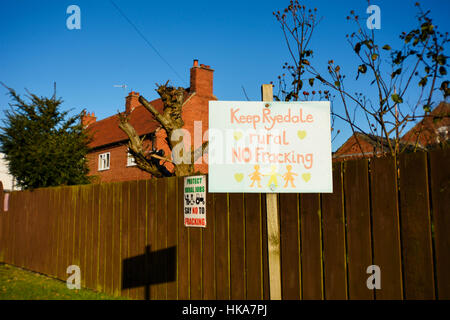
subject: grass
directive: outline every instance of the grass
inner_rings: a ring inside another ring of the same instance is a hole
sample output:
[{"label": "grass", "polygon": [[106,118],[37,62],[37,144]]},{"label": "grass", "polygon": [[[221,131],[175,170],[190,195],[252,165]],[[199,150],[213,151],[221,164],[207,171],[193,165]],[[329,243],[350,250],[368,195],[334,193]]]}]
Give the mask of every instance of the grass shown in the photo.
[{"label": "grass", "polygon": [[87,289],[75,290],[68,289],[65,282],[39,274],[21,269],[10,265],[0,263],[0,300],[120,300],[124,297],[116,297],[110,296]]}]

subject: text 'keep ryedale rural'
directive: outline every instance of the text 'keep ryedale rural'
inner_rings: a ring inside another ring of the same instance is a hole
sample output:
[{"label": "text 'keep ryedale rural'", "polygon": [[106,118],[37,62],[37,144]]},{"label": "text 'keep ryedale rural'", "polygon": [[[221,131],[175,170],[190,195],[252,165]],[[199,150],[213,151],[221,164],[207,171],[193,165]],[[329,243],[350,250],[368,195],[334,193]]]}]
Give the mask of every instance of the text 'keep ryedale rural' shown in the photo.
[{"label": "text 'keep ryedale rural'", "polygon": [[299,107],[298,113],[292,113],[290,108],[285,115],[278,114],[273,116],[270,108],[262,109],[262,114],[240,114],[240,108],[230,108],[230,119],[231,123],[242,124],[248,123],[252,125],[255,130],[258,123],[264,124],[264,128],[267,130],[273,129],[276,124],[291,123],[314,123],[314,118],[312,114],[304,113],[303,109]]}]

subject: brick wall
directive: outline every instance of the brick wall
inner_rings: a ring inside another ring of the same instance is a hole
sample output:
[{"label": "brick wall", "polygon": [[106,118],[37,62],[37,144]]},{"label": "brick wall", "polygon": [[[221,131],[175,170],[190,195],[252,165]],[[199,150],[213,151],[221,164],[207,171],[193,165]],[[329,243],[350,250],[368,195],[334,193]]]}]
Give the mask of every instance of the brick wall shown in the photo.
[{"label": "brick wall", "polygon": [[[144,179],[149,179],[151,176],[147,173],[134,166],[127,166],[127,148],[126,144],[95,151],[88,154],[88,160],[90,172],[89,175],[96,176],[95,182],[103,182],[124,181]],[[110,152],[110,169],[98,171],[99,155],[106,152]]]},{"label": "brick wall", "polygon": [[[209,125],[208,118],[209,100],[218,100],[213,94],[213,75],[214,71],[208,66],[202,64],[198,66],[198,61],[194,59],[194,63],[190,71],[190,84],[189,93],[191,97],[188,102],[184,105],[183,110],[182,118],[184,122],[184,128],[190,133],[190,143],[197,149],[207,138],[203,140],[205,133],[208,129]],[[150,174],[145,173],[136,167],[127,167],[127,148],[125,142],[123,145],[105,148],[89,153],[88,158],[90,171],[90,175],[97,175],[97,182],[107,182],[146,179],[150,178]],[[158,128],[155,132],[156,139],[155,144],[155,148],[164,150],[166,158],[171,158],[171,154],[166,142],[166,133],[164,129]],[[140,93],[132,91],[125,99],[125,111],[133,115],[133,110],[138,107],[144,108],[139,101]],[[110,152],[110,170],[98,171],[98,155],[106,152]],[[208,166],[201,158],[195,166],[195,172],[208,173]],[[169,170],[173,170],[173,165],[169,163],[164,163]],[[198,121],[198,129],[195,131],[195,122]],[[197,145],[194,144],[195,137],[197,134]],[[185,142],[188,143],[189,137],[185,137]],[[135,129],[139,132],[138,128]]]}]

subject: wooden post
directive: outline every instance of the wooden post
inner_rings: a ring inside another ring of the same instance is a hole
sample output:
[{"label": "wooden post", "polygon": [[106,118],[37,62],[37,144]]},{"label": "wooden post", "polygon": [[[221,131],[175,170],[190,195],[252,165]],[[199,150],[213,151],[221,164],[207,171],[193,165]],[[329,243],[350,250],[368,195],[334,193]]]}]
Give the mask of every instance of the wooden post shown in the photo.
[{"label": "wooden post", "polygon": [[[281,300],[281,280],[280,247],[280,236],[279,225],[277,193],[267,193],[266,196],[267,232],[269,268],[269,276],[270,298],[272,300]],[[263,84],[261,88],[262,92],[262,101],[273,101],[273,86],[270,84]]]}]

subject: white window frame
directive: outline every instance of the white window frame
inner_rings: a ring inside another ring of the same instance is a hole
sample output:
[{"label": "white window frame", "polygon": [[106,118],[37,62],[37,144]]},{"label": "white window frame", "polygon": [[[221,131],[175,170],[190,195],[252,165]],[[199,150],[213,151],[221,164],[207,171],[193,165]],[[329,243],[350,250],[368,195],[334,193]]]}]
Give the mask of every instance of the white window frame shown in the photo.
[{"label": "white window frame", "polygon": [[130,154],[132,153],[127,152],[127,167],[136,166],[136,163],[134,157]]},{"label": "white window frame", "polygon": [[99,154],[98,161],[98,171],[110,170],[110,163],[111,159],[110,152],[106,152],[106,153]]}]

